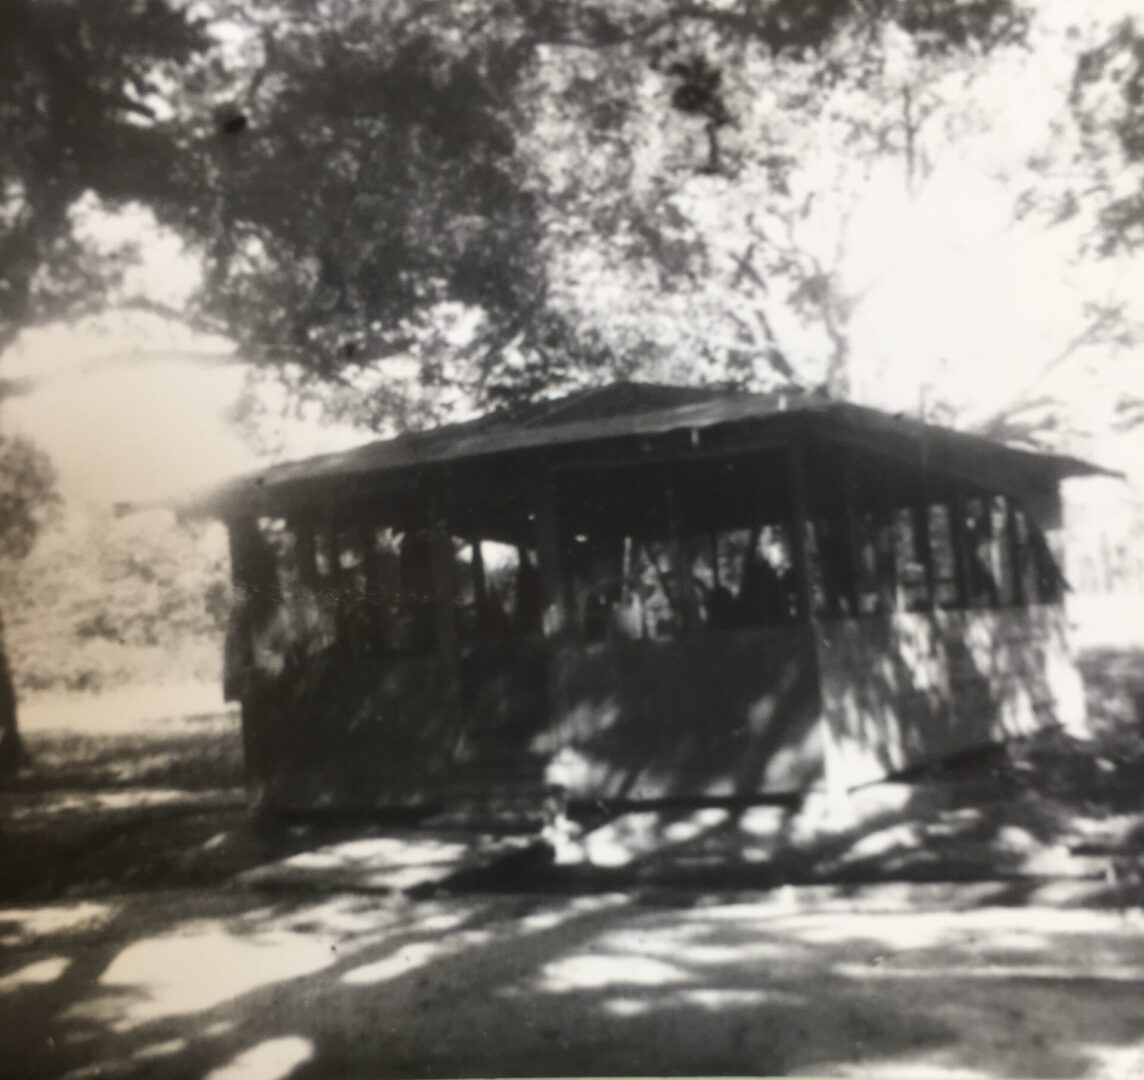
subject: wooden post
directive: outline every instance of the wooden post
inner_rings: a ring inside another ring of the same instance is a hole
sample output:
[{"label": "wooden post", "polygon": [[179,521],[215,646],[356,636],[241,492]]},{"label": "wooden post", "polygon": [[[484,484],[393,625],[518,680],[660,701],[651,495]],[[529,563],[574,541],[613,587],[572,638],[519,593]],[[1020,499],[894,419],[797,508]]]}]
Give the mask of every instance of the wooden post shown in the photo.
[{"label": "wooden post", "polygon": [[804,446],[800,440],[790,443],[788,450],[788,471],[792,504],[790,529],[792,541],[791,546],[792,561],[798,590],[799,618],[803,621],[811,621],[814,617],[810,559],[808,545],[809,509]]},{"label": "wooden post", "polygon": [[1024,558],[1019,534],[1016,509],[1010,496],[1005,496],[1005,509],[1006,542],[1008,550],[1011,579],[1011,604],[1019,607],[1027,605],[1024,577]]},{"label": "wooden post", "polygon": [[1034,523],[1030,521],[1030,544],[1036,568],[1038,601],[1043,604],[1053,604],[1061,602],[1067,589],[1067,583],[1061,571],[1057,555],[1050,542],[1050,538]]},{"label": "wooden post", "polygon": [[257,526],[253,519],[245,518],[233,518],[227,521],[227,530],[232,582],[236,588],[244,591],[248,589],[250,571],[253,561],[251,556],[257,532]]},{"label": "wooden post", "polygon": [[236,600],[225,642],[224,669],[224,694],[227,700],[238,700],[241,704],[244,771],[247,784],[252,786],[265,775],[270,763],[268,740],[276,729],[270,727],[265,709],[260,706],[266,691],[266,680],[259,676],[256,643],[265,619],[272,610],[276,599],[276,583],[265,580],[274,566],[263,549],[264,543],[254,517],[227,520],[232,579],[236,593]]},{"label": "wooden post", "polygon": [[463,716],[461,694],[460,644],[455,605],[455,557],[448,526],[442,479],[431,475],[428,496],[428,539],[436,652],[441,661],[448,721],[453,724],[458,741],[463,733]]},{"label": "wooden post", "polygon": [[973,606],[972,587],[973,577],[971,569],[967,523],[967,509],[965,495],[959,490],[954,496],[950,504],[950,528],[954,559],[954,567],[957,596],[957,606],[967,610]]},{"label": "wooden post", "polygon": [[989,607],[999,607],[1000,600],[999,587],[1000,567],[998,563],[993,524],[993,496],[986,495],[981,498],[982,507],[981,524],[981,536],[986,542],[989,555],[987,568],[988,572],[988,580],[986,584],[986,590],[989,595]]},{"label": "wooden post", "polygon": [[845,548],[847,554],[848,570],[843,585],[851,619],[860,616],[860,592],[858,586],[863,554],[861,550],[855,501],[856,481],[849,461],[845,461],[842,466],[842,518]]},{"label": "wooden post", "polygon": [[896,530],[896,516],[893,509],[879,511],[875,516],[877,532],[875,542],[878,577],[877,585],[881,610],[882,614],[889,614],[898,609],[898,588]]},{"label": "wooden post", "polygon": [[478,636],[484,633],[487,615],[487,581],[482,549],[480,540],[472,537],[469,542],[471,547],[471,556],[472,578]]},{"label": "wooden post", "polygon": [[362,559],[361,569],[366,593],[372,601],[377,599],[380,582],[379,563],[377,554],[375,529],[372,523],[359,519],[355,529]]},{"label": "wooden post", "polygon": [[360,552],[360,586],[353,600],[356,608],[354,622],[357,633],[365,639],[354,643],[355,648],[370,654],[378,645],[381,606],[380,583],[380,570],[376,547],[376,529],[368,519],[358,519],[355,525],[355,536]]},{"label": "wooden post", "polygon": [[443,496],[438,484],[432,484],[429,495],[428,522],[428,536],[430,552],[431,582],[437,655],[450,662],[456,662],[459,657],[459,640],[457,632],[455,605],[455,566],[454,553],[447,525]]},{"label": "wooden post", "polygon": [[341,560],[341,549],[339,541],[339,529],[336,521],[331,519],[327,522],[326,529],[327,544],[329,563],[329,574],[331,587],[339,592],[339,597],[343,578]]},{"label": "wooden post", "polygon": [[563,580],[562,561],[557,518],[554,477],[547,468],[538,479],[536,490],[535,518],[538,561],[545,606],[543,623],[546,637],[563,638],[571,629],[568,600]]},{"label": "wooden post", "polygon": [[317,585],[317,573],[315,551],[315,539],[313,523],[309,517],[298,516],[291,522],[291,528],[294,535],[295,560],[299,583],[302,587],[311,591],[315,590]]},{"label": "wooden post", "polygon": [[691,554],[685,524],[670,477],[665,471],[664,483],[668,512],[669,546],[672,574],[677,584],[678,599],[685,634],[698,627],[699,617],[692,577]]},{"label": "wooden post", "polygon": [[928,504],[914,504],[911,509],[914,539],[914,551],[924,570],[926,594],[926,598],[921,610],[932,611],[937,607],[936,586],[936,577],[930,531],[930,517]]},{"label": "wooden post", "polygon": [[344,588],[344,576],[341,563],[341,550],[339,540],[339,530],[336,518],[327,520],[326,531],[329,566],[329,579],[328,590],[333,602],[335,633],[338,647],[344,648],[352,643],[347,640],[347,599]]},{"label": "wooden post", "polygon": [[623,540],[622,563],[622,578],[621,601],[626,606],[630,601],[633,594],[633,570],[635,559],[635,542],[632,536],[625,536]]}]

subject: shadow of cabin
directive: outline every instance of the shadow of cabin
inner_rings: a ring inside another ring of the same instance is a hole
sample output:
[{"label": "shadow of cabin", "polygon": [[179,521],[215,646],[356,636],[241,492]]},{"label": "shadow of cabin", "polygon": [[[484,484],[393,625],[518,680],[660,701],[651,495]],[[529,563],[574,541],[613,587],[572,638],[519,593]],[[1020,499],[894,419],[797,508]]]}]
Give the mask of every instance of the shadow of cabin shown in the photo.
[{"label": "shadow of cabin", "polygon": [[1060,524],[1060,480],[1100,471],[1075,459],[1020,451],[987,440],[817,397],[622,384],[271,470],[221,488],[182,509],[215,514],[228,524],[238,604],[228,637],[227,691],[242,702],[247,772],[255,799],[273,809],[434,806],[462,796],[557,792],[572,802],[739,801],[799,796],[823,782],[840,792],[923,762],[1054,724],[1081,723],[1084,703],[1065,637],[1062,579],[1052,552]]}]

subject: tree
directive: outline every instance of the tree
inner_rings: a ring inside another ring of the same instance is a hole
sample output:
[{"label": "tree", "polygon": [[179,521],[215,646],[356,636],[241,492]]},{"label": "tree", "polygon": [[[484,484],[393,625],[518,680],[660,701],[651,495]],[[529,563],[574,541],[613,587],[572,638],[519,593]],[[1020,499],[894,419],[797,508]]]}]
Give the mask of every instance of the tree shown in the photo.
[{"label": "tree", "polygon": [[[986,62],[971,53],[931,51],[893,24],[840,33],[809,57],[777,55],[756,39],[673,41],[644,65],[591,55],[580,59],[574,77],[592,89],[544,122],[535,161],[550,198],[551,264],[563,267],[561,289],[578,325],[593,325],[616,348],[652,351],[678,373],[703,362],[709,378],[749,385],[791,381],[845,395],[850,391],[851,321],[877,277],[862,281],[849,272],[851,219],[879,170],[896,172],[904,201],[925,187],[932,150],[939,149],[954,114],[965,127],[976,106],[965,93]],[[601,100],[642,102],[642,108],[612,108],[610,132],[591,122]]]},{"label": "tree", "polygon": [[[532,137],[563,113],[578,118],[595,148],[608,139],[639,140],[639,124],[685,117],[702,131],[704,171],[715,175],[735,166],[732,132],[745,125],[742,104],[750,95],[767,101],[778,129],[817,107],[816,98],[877,75],[883,30],[894,29],[926,58],[981,51],[1021,36],[1027,19],[1017,0],[734,0],[730,3],[626,0],[605,6],[582,0],[466,0],[445,6],[402,0],[379,6],[356,0],[263,0],[244,6],[213,0],[186,9],[169,0],[84,5],[74,0],[2,0],[6,32],[0,79],[0,170],[7,202],[0,242],[0,349],[31,322],[74,314],[98,303],[130,252],[93,260],[77,229],[77,207],[94,198],[103,205],[146,204],[198,245],[208,276],[196,317],[233,335],[245,352],[310,382],[358,386],[387,354],[413,353],[428,387],[456,385],[485,402],[532,395],[555,383],[625,372],[639,363],[640,347],[607,340],[568,299],[560,263],[575,238],[560,225],[588,214],[599,224],[611,214],[607,204],[576,209],[551,191]],[[796,281],[788,299],[821,317],[834,350],[834,377],[844,365],[846,307],[818,253],[768,253],[758,241],[747,261],[740,250],[730,273],[741,286],[777,270]],[[787,378],[782,348],[757,312],[722,366],[735,375],[752,349]],[[626,213],[652,258],[670,261],[682,246],[637,198]],[[763,167],[778,177],[792,157],[772,135]],[[459,312],[470,332],[464,348],[441,327]],[[635,95],[647,91],[649,70],[660,83],[649,112]],[[594,85],[582,69],[584,57],[610,76]],[[908,93],[904,105],[907,158],[914,155]],[[766,93],[768,82],[803,83],[787,95]]]},{"label": "tree", "polygon": [[[1076,214],[1081,197],[1097,205],[1087,240],[1098,255],[1106,259],[1137,256],[1144,247],[1144,24],[1137,17],[1127,16],[1116,20],[1078,59],[1069,100],[1080,131],[1078,156],[1091,183],[1082,193],[1067,185],[1058,205],[1058,215],[1067,218]],[[1131,314],[1121,309],[1110,312],[1104,323],[1118,346],[1137,349],[1144,338],[1144,313]],[[1124,431],[1144,426],[1144,404],[1137,375],[1116,404],[1116,425]]]},{"label": "tree", "polygon": [[[1025,20],[1017,5],[1001,0],[966,3],[743,0],[734,3],[626,2],[602,7],[577,0],[471,0],[446,6],[399,0],[387,5],[269,0],[220,14],[232,29],[230,52],[197,66],[178,109],[187,153],[180,161],[180,187],[202,197],[165,206],[166,219],[199,243],[208,271],[201,309],[229,326],[246,354],[292,370],[300,385],[385,386],[384,361],[396,354],[417,356],[424,385],[461,388],[483,405],[639,369],[656,337],[639,331],[617,338],[607,316],[589,319],[572,286],[589,237],[648,291],[688,278],[699,285],[674,291],[680,309],[667,321],[683,326],[693,306],[711,308],[701,272],[705,237],[665,193],[674,178],[655,175],[639,190],[639,149],[667,123],[688,122],[701,147],[692,172],[732,181],[748,167],[785,226],[795,222],[807,191],[781,191],[802,144],[782,145],[803,118],[850,106],[856,131],[884,65],[883,30],[893,29],[926,61],[998,47],[1021,34]],[[713,363],[710,378],[792,377],[759,283],[774,275],[783,301],[821,318],[829,339],[826,381],[842,381],[847,300],[835,289],[828,253],[762,236],[772,225],[759,213],[754,248],[740,247],[718,272],[754,301],[747,327],[734,325],[735,304],[722,304],[732,342]],[[907,95],[893,98],[894,123],[861,135],[873,148],[901,127],[912,168],[917,121]],[[552,165],[560,157],[571,183],[555,182]],[[765,135],[758,147],[733,132]],[[442,331],[446,323],[463,323],[465,334]]]},{"label": "tree", "polygon": [[1097,29],[1099,37],[1078,55],[1069,101],[1079,128],[1078,159],[1087,166],[1080,175],[1089,185],[1085,191],[1070,187],[1060,194],[1059,215],[1069,218],[1079,212],[1082,198],[1095,207],[1092,241],[1099,254],[1112,255],[1125,250],[1139,250],[1144,243],[1144,25],[1129,15]]},{"label": "tree", "polygon": [[[925,183],[928,138],[960,113],[957,82],[1027,35],[1031,14],[1019,0],[698,0],[625,0],[605,6],[578,0],[462,0],[458,3],[268,0],[242,5],[213,0],[182,10],[168,3],[79,6],[72,0],[5,0],[13,8],[12,77],[0,85],[15,152],[3,164],[28,229],[18,230],[7,328],[89,304],[115,262],[79,259],[74,222],[76,202],[92,193],[109,205],[141,200],[195,244],[206,269],[205,289],[190,317],[225,331],[302,397],[315,388],[374,425],[433,420],[445,398],[487,405],[610,377],[658,371],[675,376],[685,359],[706,358],[693,378],[753,385],[793,381],[848,391],[852,323],[866,290],[844,274],[849,206],[871,167],[894,159],[911,191]],[[391,375],[393,357],[414,357],[423,394],[413,403]],[[583,285],[589,276],[619,285],[627,303],[601,305]],[[50,190],[56,195],[33,205],[26,191]]]},{"label": "tree", "polygon": [[127,248],[110,257],[95,257],[82,240],[79,209],[84,199],[119,205],[136,200],[148,203],[171,196],[176,173],[171,166],[181,149],[163,115],[170,112],[165,98],[176,87],[179,68],[208,43],[201,28],[171,0],[87,4],[77,0],[0,0],[0,200],[0,352],[28,326],[98,309],[104,293],[131,254]]},{"label": "tree", "polygon": [[[6,437],[0,434],[0,564],[25,558],[31,550],[47,516],[58,502],[53,469],[45,454],[21,437]],[[2,614],[0,612],[0,777],[11,775],[26,761],[26,754],[18,729],[16,697],[4,640]]]},{"label": "tree", "polygon": [[1027,162],[1023,175],[1009,178],[1015,191],[1015,217],[1069,238],[1074,258],[1063,270],[1078,277],[1081,317],[1026,381],[1023,391],[980,423],[985,434],[1031,442],[1053,441],[1067,424],[1070,404],[1046,388],[1056,378],[1081,371],[1092,387],[1112,400],[1107,422],[1121,433],[1141,425],[1137,351],[1144,338],[1144,313],[1135,284],[1136,262],[1144,238],[1144,35],[1133,0],[1110,0],[1105,4],[1076,7],[1064,4],[1054,17],[1043,17],[1029,44],[1044,70],[1060,70],[1059,110],[1046,125],[1046,137]]}]

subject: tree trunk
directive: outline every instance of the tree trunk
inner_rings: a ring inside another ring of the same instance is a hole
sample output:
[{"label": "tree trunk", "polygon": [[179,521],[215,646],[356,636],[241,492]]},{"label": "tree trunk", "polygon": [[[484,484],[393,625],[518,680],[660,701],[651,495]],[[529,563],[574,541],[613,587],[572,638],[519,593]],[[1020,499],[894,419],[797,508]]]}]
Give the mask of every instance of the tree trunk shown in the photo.
[{"label": "tree trunk", "polygon": [[17,722],[17,704],[15,690],[7,657],[2,618],[0,615],[0,779],[11,776],[23,765],[27,762],[27,754],[20,735]]}]

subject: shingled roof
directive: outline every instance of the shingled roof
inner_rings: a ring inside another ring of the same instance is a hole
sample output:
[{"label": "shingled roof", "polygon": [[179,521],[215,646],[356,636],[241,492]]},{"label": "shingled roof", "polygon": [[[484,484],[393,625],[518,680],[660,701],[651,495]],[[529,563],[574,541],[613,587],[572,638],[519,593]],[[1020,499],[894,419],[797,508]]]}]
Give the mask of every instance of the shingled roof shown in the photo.
[{"label": "shingled roof", "polygon": [[621,382],[604,387],[584,390],[517,410],[496,411],[473,420],[400,435],[339,452],[276,465],[219,486],[183,504],[183,510],[220,514],[257,492],[261,503],[280,490],[437,464],[629,437],[652,437],[682,430],[702,431],[726,425],[765,424],[798,415],[821,433],[861,439],[886,452],[916,461],[920,452],[934,469],[953,460],[985,462],[1050,479],[1112,473],[1076,458],[1016,448],[985,438],[813,394],[794,392],[757,394],[720,388]]}]

